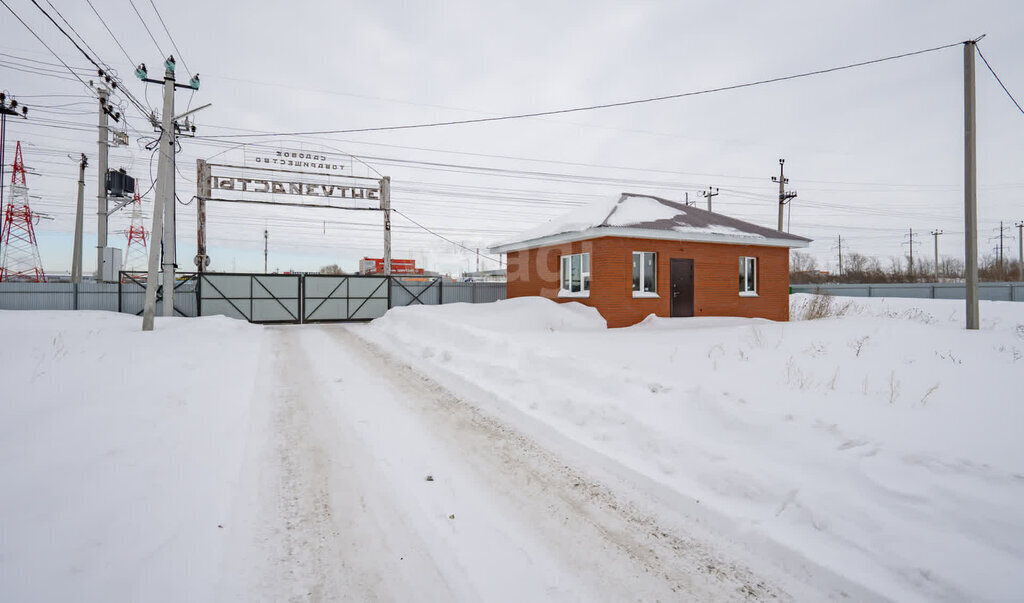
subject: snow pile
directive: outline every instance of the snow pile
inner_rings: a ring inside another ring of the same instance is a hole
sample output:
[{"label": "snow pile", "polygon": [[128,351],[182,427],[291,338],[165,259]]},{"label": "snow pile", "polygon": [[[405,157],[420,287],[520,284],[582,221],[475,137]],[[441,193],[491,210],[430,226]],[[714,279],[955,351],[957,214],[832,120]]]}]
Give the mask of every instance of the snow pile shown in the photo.
[{"label": "snow pile", "polygon": [[232,497],[243,460],[261,328],[222,317],[195,319],[158,319],[156,332],[141,333],[141,317],[106,312],[0,312],[0,329],[6,341],[0,352],[4,388],[0,402],[0,601],[136,600],[205,601],[216,599]]},{"label": "snow pile", "polygon": [[[783,323],[742,319],[650,319],[629,329],[545,329],[556,310],[548,304],[522,299],[469,307],[421,307],[412,312],[390,312],[363,331],[365,336],[500,416],[515,417],[520,427],[568,456],[594,459],[588,470],[625,476],[636,488],[707,525],[827,590],[907,601],[948,600],[1010,600],[1024,597],[1018,574],[1024,550],[1024,450],[1018,431],[1024,420],[1024,305],[982,302],[983,332],[958,330],[952,310],[964,302],[858,299],[841,318]],[[796,310],[807,300],[793,296]]]},{"label": "snow pile", "polygon": [[507,333],[602,330],[607,328],[606,321],[594,307],[574,302],[561,304],[542,297],[524,297],[500,301],[490,304],[455,303],[438,306],[417,305],[394,308],[387,313],[387,322],[400,329],[402,325],[430,327],[430,322],[445,330],[452,324],[458,324],[460,329]]}]

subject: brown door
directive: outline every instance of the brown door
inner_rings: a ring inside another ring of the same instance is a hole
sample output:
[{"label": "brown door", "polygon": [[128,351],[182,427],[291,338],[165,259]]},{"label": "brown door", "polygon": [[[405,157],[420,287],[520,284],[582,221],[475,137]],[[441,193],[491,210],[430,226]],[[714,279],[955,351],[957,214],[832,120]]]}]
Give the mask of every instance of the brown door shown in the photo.
[{"label": "brown door", "polygon": [[693,259],[683,259],[671,258],[670,263],[671,301],[671,317],[690,317],[694,315],[694,287],[693,282],[694,276]]}]

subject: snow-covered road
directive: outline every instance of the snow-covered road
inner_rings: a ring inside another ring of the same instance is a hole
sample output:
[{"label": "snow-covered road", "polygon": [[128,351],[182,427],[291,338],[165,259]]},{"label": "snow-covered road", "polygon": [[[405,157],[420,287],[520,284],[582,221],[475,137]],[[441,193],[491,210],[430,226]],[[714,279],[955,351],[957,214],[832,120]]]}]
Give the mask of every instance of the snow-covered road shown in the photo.
[{"label": "snow-covered road", "polygon": [[607,488],[591,480],[509,426],[488,416],[351,333],[361,325],[268,328],[257,389],[254,433],[269,437],[251,439],[229,531],[227,577],[219,598],[237,600],[645,600],[713,600],[791,597],[779,584],[761,578],[694,537],[657,521]]},{"label": "snow-covered road", "polygon": [[398,308],[371,324],[263,327],[220,317],[160,320],[154,333],[142,333],[136,317],[104,312],[0,312],[0,363],[7,386],[0,399],[0,601],[525,600],[887,600],[902,601],[1019,600],[1024,456],[1020,441],[1024,305],[988,302],[980,332],[962,331],[960,308],[942,300],[873,300],[843,303],[844,318],[784,323],[739,319],[663,319],[611,331],[590,307],[527,298],[490,304]]}]

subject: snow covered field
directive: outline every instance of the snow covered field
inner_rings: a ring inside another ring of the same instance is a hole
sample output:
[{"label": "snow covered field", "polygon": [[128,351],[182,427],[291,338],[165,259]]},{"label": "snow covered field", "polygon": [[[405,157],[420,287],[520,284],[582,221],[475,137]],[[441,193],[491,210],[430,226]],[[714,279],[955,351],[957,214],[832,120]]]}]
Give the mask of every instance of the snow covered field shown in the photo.
[{"label": "snow covered field", "polygon": [[[1024,304],[983,302],[981,332],[962,331],[963,301],[835,298],[832,307],[845,313],[843,318],[785,323],[732,318],[654,319],[627,329],[605,330],[602,318],[586,306],[523,298],[486,306],[411,307],[394,310],[371,326],[367,335],[457,392],[468,384],[495,395],[495,411],[568,456],[578,447],[594,453],[586,467],[607,480],[607,472],[655,498],[671,493],[674,508],[709,526],[725,539],[745,543],[830,593],[860,585],[871,595],[900,600],[1020,600],[1024,593],[1024,445],[1019,432],[1024,420]],[[800,318],[812,296],[794,295],[793,318]],[[559,437],[542,437],[551,428]]]},{"label": "snow covered field", "polygon": [[[763,599],[1020,600],[1024,595],[1024,447],[1018,433],[1024,421],[1024,304],[981,302],[982,331],[962,331],[962,301],[834,298],[834,318],[783,323],[746,319],[653,319],[631,328],[608,330],[592,308],[537,299],[396,309],[369,325],[260,327],[220,318],[158,320],[156,332],[141,334],[137,317],[97,312],[0,312],[0,360],[5,384],[0,405],[0,601],[411,600],[714,600]],[[792,297],[793,319],[801,317],[812,297]],[[154,378],[166,369],[172,385],[153,390]]]},{"label": "snow covered field", "polygon": [[[219,582],[225,530],[243,459],[254,391],[253,376],[261,345],[260,329],[225,318],[161,320],[158,334],[140,332],[141,318],[106,312],[0,312],[0,364],[4,383],[0,398],[0,601],[189,601],[206,600]],[[173,377],[168,386],[153,388],[164,366]]]}]

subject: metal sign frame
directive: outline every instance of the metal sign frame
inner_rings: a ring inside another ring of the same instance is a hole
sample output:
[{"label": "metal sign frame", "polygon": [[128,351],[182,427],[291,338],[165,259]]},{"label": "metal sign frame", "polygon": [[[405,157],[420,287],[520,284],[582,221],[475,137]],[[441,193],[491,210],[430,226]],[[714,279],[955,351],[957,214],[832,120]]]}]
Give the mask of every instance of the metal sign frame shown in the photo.
[{"label": "metal sign frame", "polygon": [[[197,254],[194,259],[198,272],[203,273],[210,263],[206,243],[206,201],[297,207],[306,207],[352,211],[381,211],[384,215],[384,275],[391,276],[391,212],[390,177],[373,178],[369,177],[331,174],[278,168],[241,166],[236,165],[212,163],[199,159],[197,163]],[[292,195],[325,199],[379,199],[379,207],[343,207],[321,203],[295,203],[280,201],[251,199],[249,194]],[[212,168],[263,172],[299,178],[286,180],[274,178],[257,179],[215,175]],[[308,182],[305,176],[377,183],[376,187],[356,185],[349,186]],[[243,199],[230,199],[213,196],[215,190],[228,190],[247,193]],[[264,185],[262,190],[255,188],[256,185]],[[335,190],[340,190],[340,195],[334,195]],[[350,191],[350,196],[345,196],[344,191]],[[246,184],[253,184],[254,188],[248,188]],[[237,182],[242,188],[235,188]]]}]

